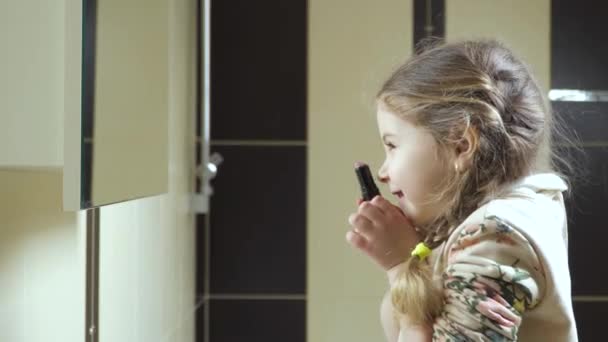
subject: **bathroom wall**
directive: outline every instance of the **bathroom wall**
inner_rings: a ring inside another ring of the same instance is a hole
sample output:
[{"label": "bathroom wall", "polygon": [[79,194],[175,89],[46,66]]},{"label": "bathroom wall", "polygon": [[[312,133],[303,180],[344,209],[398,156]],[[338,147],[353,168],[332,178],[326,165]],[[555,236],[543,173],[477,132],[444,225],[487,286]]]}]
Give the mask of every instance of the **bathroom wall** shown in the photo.
[{"label": "bathroom wall", "polygon": [[[603,267],[596,263],[605,260],[605,244],[608,234],[605,228],[605,212],[608,199],[608,137],[606,130],[608,126],[608,100],[604,98],[603,102],[553,102],[553,107],[560,114],[579,137],[583,148],[582,154],[566,147],[565,151],[570,153],[577,172],[573,180],[573,194],[567,202],[569,216],[570,262],[572,277],[573,302],[579,333],[579,341],[592,341],[603,335],[605,330],[605,323],[603,319],[608,313],[608,286],[605,272],[597,271]],[[608,47],[605,43],[605,16],[608,6],[607,2],[588,0],[574,2],[561,0],[552,0],[551,8],[551,89],[599,90],[604,92],[608,90],[608,68],[605,62],[608,58]]]},{"label": "bathroom wall", "polygon": [[307,102],[306,78],[307,60],[307,0],[283,1],[279,0],[261,1],[231,1],[212,1],[211,22],[211,151],[220,153],[225,159],[212,183],[214,190],[209,215],[199,217],[197,234],[198,273],[197,292],[206,301],[197,318],[197,341],[211,342],[270,341],[304,342],[306,325],[306,228]]},{"label": "bathroom wall", "polygon": [[0,176],[0,341],[23,342],[45,342],[84,341],[85,241],[85,220],[84,213],[62,213],[62,175],[60,171],[52,170],[10,170],[1,168]]},{"label": "bathroom wall", "polygon": [[[307,328],[308,341],[321,342],[348,341],[382,341],[384,337],[379,320],[380,301],[388,286],[385,274],[365,256],[351,248],[345,241],[345,235],[349,227],[347,220],[349,214],[357,209],[355,202],[360,195],[353,168],[355,161],[367,161],[374,172],[379,168],[385,154],[377,130],[374,103],[375,96],[383,81],[396,66],[413,53],[413,1],[384,1],[381,6],[372,1],[309,0],[309,10],[308,119],[309,125],[307,228],[308,244],[307,273],[308,277]],[[383,185],[380,192],[389,193]]]},{"label": "bathroom wall", "polygon": [[546,90],[550,89],[550,65],[551,59],[550,55],[551,31],[551,0],[545,0],[534,1],[514,0],[509,2],[475,0],[445,1],[445,37],[449,41],[467,38],[496,38],[506,43],[529,64],[540,84]]}]

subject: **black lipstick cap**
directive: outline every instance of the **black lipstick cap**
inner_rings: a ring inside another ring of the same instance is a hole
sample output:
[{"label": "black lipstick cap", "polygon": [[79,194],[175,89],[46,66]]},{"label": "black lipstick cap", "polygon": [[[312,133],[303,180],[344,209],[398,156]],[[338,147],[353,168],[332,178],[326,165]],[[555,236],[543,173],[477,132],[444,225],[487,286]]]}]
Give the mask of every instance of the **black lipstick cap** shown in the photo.
[{"label": "black lipstick cap", "polygon": [[375,197],[380,194],[379,190],[376,185],[368,165],[364,163],[358,162],[355,165],[355,172],[361,188],[362,197],[364,201],[369,201]]}]

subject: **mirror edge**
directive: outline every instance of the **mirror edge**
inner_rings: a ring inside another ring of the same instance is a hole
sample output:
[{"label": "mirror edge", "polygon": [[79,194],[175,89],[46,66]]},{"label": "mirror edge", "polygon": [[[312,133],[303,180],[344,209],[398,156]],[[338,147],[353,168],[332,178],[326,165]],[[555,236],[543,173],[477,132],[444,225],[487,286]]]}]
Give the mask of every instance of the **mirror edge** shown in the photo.
[{"label": "mirror edge", "polygon": [[63,178],[63,203],[64,211],[77,211],[82,209],[81,204],[81,113],[82,48],[82,0],[65,0],[65,40],[64,111],[64,155]]}]

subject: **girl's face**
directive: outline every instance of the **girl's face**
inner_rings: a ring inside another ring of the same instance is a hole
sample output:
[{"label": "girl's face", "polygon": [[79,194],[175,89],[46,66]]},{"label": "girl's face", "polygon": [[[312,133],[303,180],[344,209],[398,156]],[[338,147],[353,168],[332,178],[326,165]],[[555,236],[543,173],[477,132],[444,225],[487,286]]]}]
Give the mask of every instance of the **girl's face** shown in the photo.
[{"label": "girl's face", "polygon": [[423,129],[414,125],[392,113],[383,105],[378,105],[377,118],[381,138],[383,142],[386,154],[386,158],[378,173],[381,182],[386,183],[389,187],[391,192],[399,198],[399,205],[404,212],[416,226],[420,227],[434,220],[441,209],[439,203],[428,203],[428,197],[430,193],[436,190],[444,175],[444,166],[437,157],[437,145],[432,135]]}]

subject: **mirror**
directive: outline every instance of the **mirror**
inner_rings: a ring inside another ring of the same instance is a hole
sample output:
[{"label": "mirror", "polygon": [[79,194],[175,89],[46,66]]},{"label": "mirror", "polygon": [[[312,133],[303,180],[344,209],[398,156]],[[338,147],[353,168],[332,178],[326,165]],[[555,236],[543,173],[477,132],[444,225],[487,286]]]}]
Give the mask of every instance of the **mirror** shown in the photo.
[{"label": "mirror", "polygon": [[65,92],[64,191],[64,210],[80,210],[165,193],[168,188],[168,94],[169,89],[168,30],[167,8],[162,6],[163,2],[143,0],[67,0],[66,5]]}]

